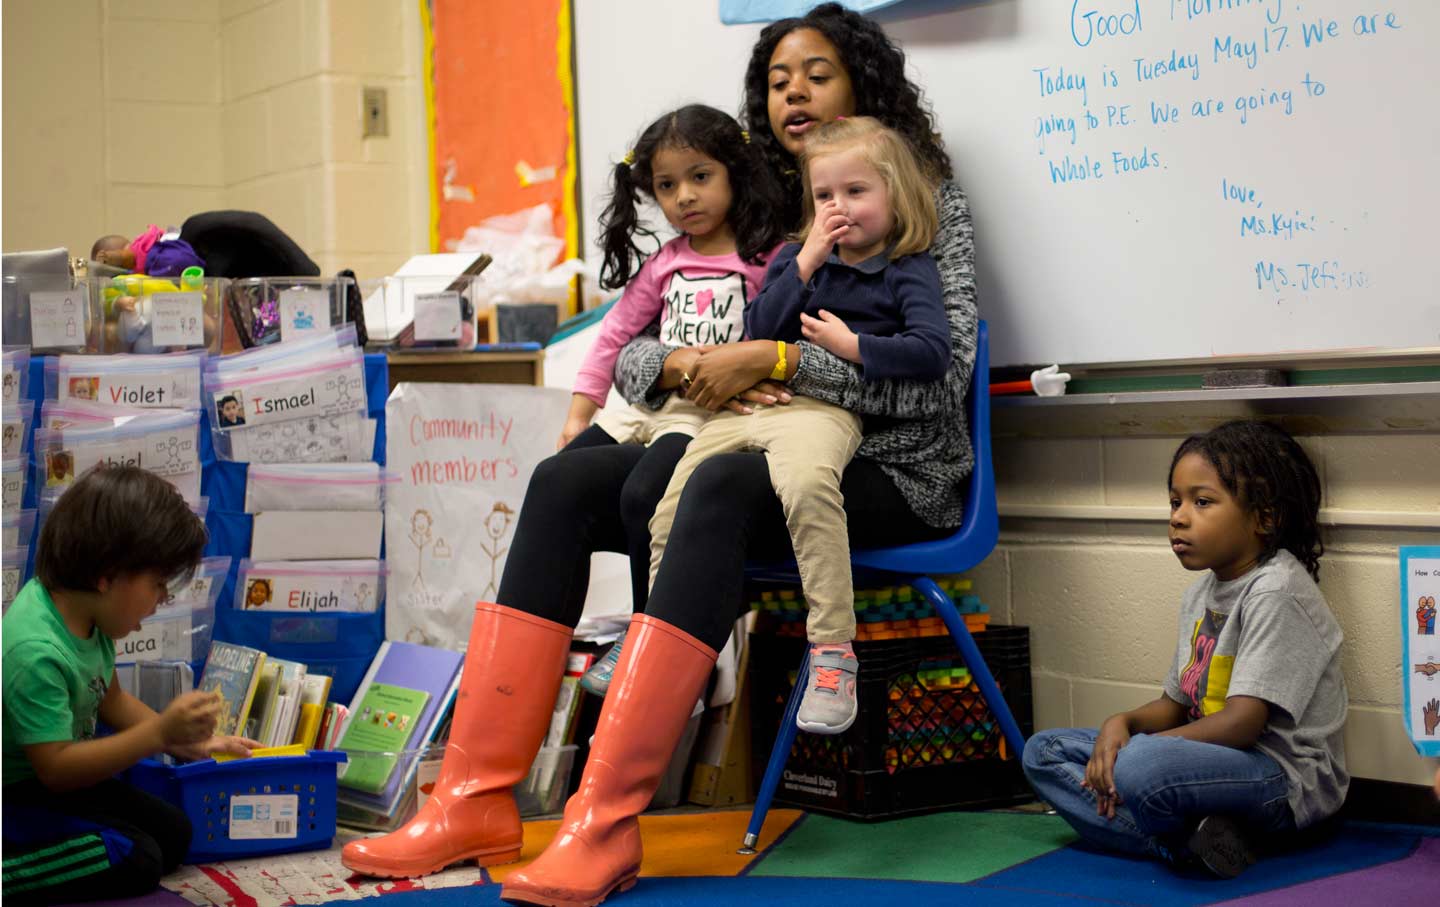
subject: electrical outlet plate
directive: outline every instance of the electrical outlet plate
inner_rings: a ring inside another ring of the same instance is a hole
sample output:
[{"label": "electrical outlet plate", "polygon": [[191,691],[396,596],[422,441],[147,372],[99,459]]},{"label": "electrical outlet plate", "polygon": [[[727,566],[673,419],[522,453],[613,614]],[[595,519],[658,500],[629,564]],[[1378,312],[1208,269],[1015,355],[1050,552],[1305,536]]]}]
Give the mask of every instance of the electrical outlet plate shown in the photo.
[{"label": "electrical outlet plate", "polygon": [[387,91],[382,87],[364,87],[363,91],[362,110],[362,138],[388,136],[388,114]]}]

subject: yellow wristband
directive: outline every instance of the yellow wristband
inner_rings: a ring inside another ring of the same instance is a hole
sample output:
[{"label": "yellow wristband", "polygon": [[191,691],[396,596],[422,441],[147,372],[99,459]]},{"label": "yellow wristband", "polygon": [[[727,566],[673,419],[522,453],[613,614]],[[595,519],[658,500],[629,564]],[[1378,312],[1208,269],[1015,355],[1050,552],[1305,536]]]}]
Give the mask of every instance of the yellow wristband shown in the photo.
[{"label": "yellow wristband", "polygon": [[787,376],[787,369],[786,346],[785,342],[776,340],[778,360],[770,376],[772,380],[784,382]]}]

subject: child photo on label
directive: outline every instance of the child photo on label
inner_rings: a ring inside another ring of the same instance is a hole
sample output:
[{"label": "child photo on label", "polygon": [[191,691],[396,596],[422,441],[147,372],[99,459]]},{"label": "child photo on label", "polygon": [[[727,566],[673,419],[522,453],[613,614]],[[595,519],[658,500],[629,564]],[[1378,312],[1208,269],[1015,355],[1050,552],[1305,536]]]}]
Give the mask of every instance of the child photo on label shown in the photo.
[{"label": "child photo on label", "polygon": [[70,377],[68,381],[68,393],[71,398],[94,401],[98,399],[99,376],[85,376],[83,377]]},{"label": "child photo on label", "polygon": [[221,392],[216,394],[215,405],[219,424],[222,428],[240,426],[245,424],[245,420],[243,399],[239,390],[228,392]]},{"label": "child photo on label", "polygon": [[270,581],[266,579],[253,579],[246,586],[245,608],[262,608],[272,599],[273,591]]},{"label": "child photo on label", "polygon": [[54,487],[67,485],[73,482],[75,476],[74,457],[70,451],[60,450],[58,451],[47,451],[45,455],[46,467],[46,487]]}]

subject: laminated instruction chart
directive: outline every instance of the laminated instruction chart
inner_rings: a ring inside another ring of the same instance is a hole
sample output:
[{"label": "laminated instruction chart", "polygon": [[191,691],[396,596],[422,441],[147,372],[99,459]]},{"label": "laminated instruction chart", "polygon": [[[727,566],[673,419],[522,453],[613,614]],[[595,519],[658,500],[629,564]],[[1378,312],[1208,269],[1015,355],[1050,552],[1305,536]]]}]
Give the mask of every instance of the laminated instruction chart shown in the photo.
[{"label": "laminated instruction chart", "polygon": [[1418,751],[1424,756],[1440,756],[1440,637],[1437,633],[1437,602],[1440,598],[1440,546],[1404,546],[1399,549],[1401,578],[1402,669],[1404,673],[1405,712],[1407,729]]}]

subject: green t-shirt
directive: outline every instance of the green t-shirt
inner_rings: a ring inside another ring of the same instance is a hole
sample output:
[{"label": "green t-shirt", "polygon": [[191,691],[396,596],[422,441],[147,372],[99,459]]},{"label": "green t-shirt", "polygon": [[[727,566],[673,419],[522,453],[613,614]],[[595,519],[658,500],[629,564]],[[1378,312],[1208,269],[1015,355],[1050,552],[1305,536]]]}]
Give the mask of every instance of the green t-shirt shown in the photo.
[{"label": "green t-shirt", "polygon": [[36,777],[22,746],[39,743],[84,740],[95,737],[100,705],[115,671],[114,642],[96,627],[88,639],[78,638],[69,631],[43,584],[32,578],[19,592],[0,624],[4,655],[0,655],[0,701],[3,705],[3,781],[4,785]]}]

